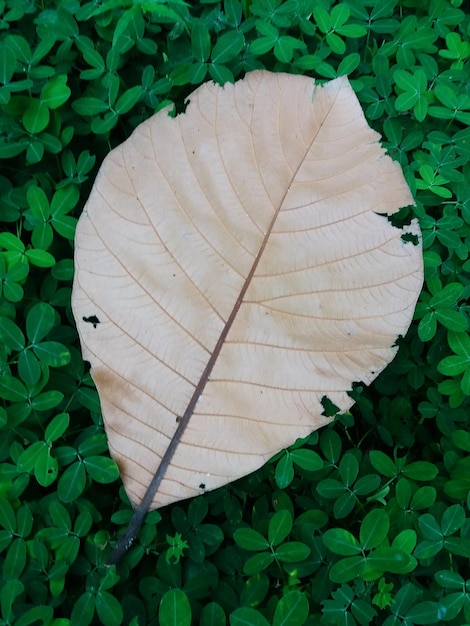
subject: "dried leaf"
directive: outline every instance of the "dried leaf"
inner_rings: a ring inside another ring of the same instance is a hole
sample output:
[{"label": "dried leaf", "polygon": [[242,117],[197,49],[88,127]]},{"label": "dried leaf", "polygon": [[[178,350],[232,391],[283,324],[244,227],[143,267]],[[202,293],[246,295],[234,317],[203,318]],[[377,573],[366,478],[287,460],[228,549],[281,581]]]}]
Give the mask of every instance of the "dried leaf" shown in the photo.
[{"label": "dried leaf", "polygon": [[[159,466],[159,474],[147,503],[154,508],[219,487],[260,467],[273,454],[328,422],[320,402],[325,395],[344,412],[354,403],[347,393],[355,380],[370,383],[395,356],[395,339],[407,331],[423,281],[421,245],[401,239],[405,231],[392,226],[386,216],[414,202],[398,165],[383,153],[377,133],[368,127],[357,98],[345,77],[318,87],[311,78],[255,71],[234,85],[205,84],[192,94],[185,113],[172,118],[163,110],[145,122],[105,159],[77,228],[73,307],[85,359],[91,363],[91,372],[99,392],[111,454],[118,463],[127,492],[134,506],[141,502]],[[421,237],[415,221],[406,231]]]}]

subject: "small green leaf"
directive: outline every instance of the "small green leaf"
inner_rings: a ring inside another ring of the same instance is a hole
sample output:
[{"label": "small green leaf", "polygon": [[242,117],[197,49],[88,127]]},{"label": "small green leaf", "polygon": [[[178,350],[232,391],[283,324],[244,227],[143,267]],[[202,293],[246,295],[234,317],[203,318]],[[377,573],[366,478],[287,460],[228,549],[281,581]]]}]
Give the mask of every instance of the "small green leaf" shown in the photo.
[{"label": "small green leaf", "polygon": [[18,351],[23,349],[25,345],[25,339],[23,334],[16,324],[8,318],[2,316],[0,319],[0,338],[4,345],[9,349]]},{"label": "small green leaf", "polygon": [[398,473],[397,468],[395,464],[386,454],[381,451],[377,450],[372,450],[369,454],[370,461],[373,467],[381,474],[386,477],[391,478],[395,477]]},{"label": "small green leaf", "polygon": [[45,193],[42,189],[35,185],[31,185],[27,191],[27,197],[28,203],[32,213],[37,219],[46,221],[49,217],[49,202],[47,197]]},{"label": "small green leaf", "polygon": [[235,58],[243,48],[245,42],[243,34],[238,31],[229,31],[220,36],[214,46],[211,55],[211,60],[213,64],[223,64]]},{"label": "small green leaf", "polygon": [[373,509],[365,516],[361,523],[359,540],[361,545],[364,550],[369,550],[378,546],[387,536],[390,526],[390,519],[387,513],[384,509]]},{"label": "small green leaf", "polygon": [[67,101],[70,96],[71,92],[70,88],[67,85],[67,75],[59,75],[49,80],[45,85],[41,91],[41,102],[50,109],[54,109],[58,108]]},{"label": "small green leaf", "polygon": [[63,344],[53,341],[44,341],[33,346],[34,352],[40,361],[49,366],[54,367],[60,367],[66,365],[70,362],[70,352]]},{"label": "small green leaf", "polygon": [[160,602],[158,614],[159,616],[160,624],[165,624],[165,626],[191,626],[192,614],[190,604],[185,592],[180,589],[169,589],[163,596]]},{"label": "small green leaf", "polygon": [[440,309],[436,310],[435,314],[437,321],[445,327],[450,330],[456,332],[462,332],[466,331],[468,327],[468,323],[467,318],[464,314],[459,311],[450,310],[446,309]]},{"label": "small green leaf", "polygon": [[289,563],[301,561],[307,558],[311,554],[311,549],[306,544],[297,541],[293,541],[282,544],[276,548],[275,553],[276,559],[280,561]]},{"label": "small green leaf", "polygon": [[323,462],[321,458],[315,451],[307,449],[301,448],[291,451],[290,455],[293,462],[301,468],[308,471],[317,471],[323,468]]},{"label": "small green leaf", "polygon": [[328,549],[335,554],[346,556],[351,556],[361,554],[361,547],[355,536],[347,530],[339,528],[333,528],[327,530],[323,535],[323,542]]},{"label": "small green leaf", "polygon": [[25,254],[28,261],[33,265],[44,268],[52,267],[55,263],[54,257],[48,252],[44,250],[36,249],[27,250]]},{"label": "small green leaf", "polygon": [[365,558],[362,556],[350,556],[352,557],[345,558],[338,561],[332,566],[329,572],[329,577],[332,582],[339,583],[345,583],[355,579],[356,577],[360,576],[364,569],[365,565]]},{"label": "small green leaf", "polygon": [[201,22],[195,22],[191,30],[191,49],[193,54],[197,61],[203,63],[207,61],[210,55],[211,43],[209,31],[205,25]]},{"label": "small green leaf", "polygon": [[73,502],[75,500],[81,495],[85,487],[86,481],[86,473],[83,463],[79,462],[75,462],[64,471],[59,480],[58,485],[58,495],[61,501],[67,503]]},{"label": "small green leaf", "polygon": [[96,596],[96,611],[101,622],[104,626],[119,626],[122,624],[123,616],[123,611],[119,600],[110,593],[106,591],[100,590]]},{"label": "small green leaf", "polygon": [[436,541],[442,541],[443,535],[441,529],[435,518],[430,514],[422,514],[419,519],[418,522],[423,535],[427,540]]},{"label": "small green leaf", "polygon": [[28,399],[29,394],[23,383],[14,377],[8,374],[0,375],[0,398],[12,402],[19,402]]},{"label": "small green leaf", "polygon": [[95,116],[99,114],[103,113],[109,110],[109,104],[97,98],[93,97],[84,97],[73,100],[72,107],[79,115],[86,116]]},{"label": "small green leaf", "polygon": [[292,529],[293,522],[291,514],[286,510],[280,510],[275,513],[270,520],[268,530],[268,538],[270,546],[275,546],[282,542],[290,533]]},{"label": "small green leaf", "polygon": [[250,528],[240,528],[235,531],[233,536],[235,543],[245,550],[256,551],[265,550],[269,548],[269,541],[258,532]]},{"label": "small green leaf", "polygon": [[85,591],[78,599],[74,605],[71,614],[71,626],[87,626],[92,622],[95,610],[96,603],[95,596],[91,591]]},{"label": "small green leaf", "polygon": [[22,119],[25,129],[32,134],[36,134],[44,130],[49,125],[50,115],[48,107],[42,102],[36,99],[32,99],[30,104],[23,115]]},{"label": "small green leaf", "polygon": [[142,90],[141,86],[136,86],[129,89],[122,94],[119,98],[114,108],[119,115],[125,114],[131,110],[138,102],[142,95]]},{"label": "small green leaf", "polygon": [[226,619],[224,611],[218,603],[214,602],[210,602],[204,606],[201,612],[199,624],[202,626],[226,626]]},{"label": "small green leaf", "polygon": [[417,461],[409,464],[405,466],[402,470],[403,475],[414,480],[423,481],[431,481],[437,476],[439,471],[437,467],[433,464],[429,462],[425,461]]},{"label": "small green leaf", "polygon": [[36,458],[34,469],[34,474],[39,484],[44,487],[48,487],[56,480],[58,473],[58,460],[51,456],[49,447],[45,444],[40,450]]},{"label": "small green leaf", "polygon": [[52,306],[44,302],[39,302],[32,307],[28,312],[26,320],[26,330],[28,338],[33,345],[39,342],[52,330],[55,322],[55,316],[56,314]]},{"label": "small green leaf", "polygon": [[69,424],[70,419],[68,413],[60,413],[54,417],[48,425],[45,432],[45,441],[49,444],[55,441],[60,438],[67,429]]},{"label": "small green leaf", "polygon": [[87,473],[97,482],[105,484],[110,483],[118,479],[119,475],[119,469],[116,464],[111,458],[99,456],[88,456],[83,459],[83,463],[86,468]]},{"label": "small green leaf", "polygon": [[302,626],[307,619],[309,612],[309,603],[305,594],[300,591],[293,590],[284,595],[277,604],[273,619],[272,626]]},{"label": "small green leaf", "polygon": [[31,400],[31,405],[34,410],[41,411],[46,411],[56,407],[62,401],[64,397],[63,393],[56,390],[51,390],[46,392],[41,393],[35,396]]},{"label": "small green leaf", "polygon": [[464,525],[466,520],[466,516],[465,511],[461,505],[457,504],[451,506],[445,510],[442,516],[441,522],[441,526],[442,534],[445,536],[451,535],[457,532]]},{"label": "small green leaf", "polygon": [[0,592],[0,599],[1,613],[4,619],[11,623],[13,619],[12,607],[15,601],[24,591],[24,586],[18,579],[13,579],[11,580],[6,580],[2,586]]},{"label": "small green leaf", "polygon": [[328,33],[331,28],[331,20],[330,16],[327,11],[323,8],[319,6],[315,6],[313,10],[313,16],[320,30],[324,33]]},{"label": "small green leaf", "polygon": [[0,526],[4,529],[12,534],[16,532],[16,518],[14,510],[8,500],[0,496]]},{"label": "small green leaf", "polygon": [[230,626],[269,626],[269,623],[266,619],[260,612],[255,609],[248,607],[241,607],[236,609],[231,613],[229,618]]},{"label": "small green leaf", "polygon": [[250,557],[245,563],[243,568],[244,573],[250,576],[257,574],[261,572],[268,567],[274,560],[274,554],[271,552],[261,552]]},{"label": "small green leaf", "polygon": [[292,458],[290,453],[287,450],[278,462],[276,466],[275,473],[275,478],[277,486],[281,489],[285,489],[292,481],[294,477],[294,470]]}]

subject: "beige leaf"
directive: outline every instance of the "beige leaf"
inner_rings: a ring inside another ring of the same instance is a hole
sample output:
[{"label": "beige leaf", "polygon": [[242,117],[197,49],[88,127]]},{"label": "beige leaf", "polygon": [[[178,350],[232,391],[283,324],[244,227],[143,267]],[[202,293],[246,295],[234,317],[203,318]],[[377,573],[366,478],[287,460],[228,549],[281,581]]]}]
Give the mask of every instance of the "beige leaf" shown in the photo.
[{"label": "beige leaf", "polygon": [[[256,469],[278,451],[328,422],[320,402],[325,395],[343,411],[354,403],[347,393],[355,380],[370,383],[395,355],[394,341],[408,329],[423,279],[421,245],[402,240],[403,233],[384,217],[413,202],[399,166],[383,153],[378,134],[369,127],[346,77],[318,87],[311,78],[255,71],[234,85],[205,84],[192,94],[186,112],[172,119],[164,110],[139,126],[128,140],[112,151],[104,161],[77,229],[73,307],[84,354],[99,392],[111,454],[119,465],[127,493],[135,507],[142,499],[166,452],[151,509],[219,487]],[[419,228],[415,222],[407,230],[419,238]]]}]

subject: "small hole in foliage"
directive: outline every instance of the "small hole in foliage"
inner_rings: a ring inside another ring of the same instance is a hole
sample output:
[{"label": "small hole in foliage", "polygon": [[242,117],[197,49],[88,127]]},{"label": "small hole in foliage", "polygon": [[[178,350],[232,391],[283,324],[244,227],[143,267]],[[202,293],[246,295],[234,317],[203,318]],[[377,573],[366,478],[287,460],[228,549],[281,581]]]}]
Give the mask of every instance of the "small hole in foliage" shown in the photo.
[{"label": "small hole in foliage", "polygon": [[340,410],[327,396],[323,396],[321,400],[321,404],[322,404],[324,411],[323,409],[322,415],[328,417],[332,417],[336,415]]},{"label": "small hole in foliage", "polygon": [[419,239],[417,235],[412,233],[406,233],[401,236],[401,240],[406,243],[409,242],[416,246],[419,242]]}]

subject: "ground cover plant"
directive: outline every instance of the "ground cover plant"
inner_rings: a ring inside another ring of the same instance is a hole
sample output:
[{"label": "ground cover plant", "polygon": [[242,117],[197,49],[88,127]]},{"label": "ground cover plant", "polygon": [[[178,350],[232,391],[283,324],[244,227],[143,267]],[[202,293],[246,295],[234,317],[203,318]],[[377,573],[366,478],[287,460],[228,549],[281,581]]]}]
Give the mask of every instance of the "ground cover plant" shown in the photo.
[{"label": "ground cover plant", "polygon": [[[470,624],[470,443],[468,405],[470,370],[468,251],[470,228],[470,20],[461,1],[265,0],[114,2],[3,0],[0,4],[0,105],[1,109],[0,358],[0,623],[6,625],[129,624],[272,625]],[[97,395],[80,354],[70,308],[74,228],[98,167],[105,155],[149,115],[170,103],[183,111],[185,96],[204,80],[232,81],[255,69],[301,73],[325,80],[347,73],[371,125],[383,135],[383,147],[401,164],[417,204],[400,212],[400,224],[418,217],[423,234],[425,283],[409,334],[400,340],[398,356],[371,387],[355,386],[356,406],[329,426],[284,451],[259,471],[229,486],[149,514],[134,546],[117,566],[105,566],[112,545],[132,514],[107,448]]]}]

